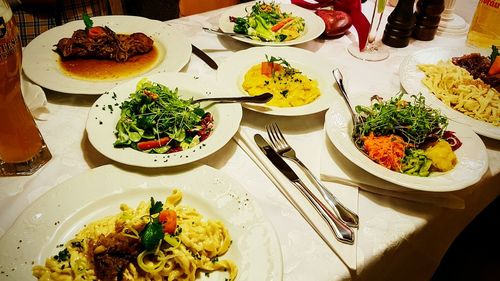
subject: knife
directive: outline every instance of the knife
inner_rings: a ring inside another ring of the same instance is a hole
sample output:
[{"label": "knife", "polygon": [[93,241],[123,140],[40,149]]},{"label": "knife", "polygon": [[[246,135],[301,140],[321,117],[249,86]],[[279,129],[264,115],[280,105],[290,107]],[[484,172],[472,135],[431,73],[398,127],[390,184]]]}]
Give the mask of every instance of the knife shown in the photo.
[{"label": "knife", "polygon": [[218,66],[216,62],[209,56],[203,51],[197,47],[192,44],[192,52],[202,60],[213,69],[217,70],[218,68]]},{"label": "knife", "polygon": [[317,211],[325,221],[334,234],[338,241],[349,244],[354,244],[354,234],[352,229],[334,215],[306,186],[292,169],[260,134],[254,134],[254,140],[261,150],[277,169],[281,171],[294,185]]}]

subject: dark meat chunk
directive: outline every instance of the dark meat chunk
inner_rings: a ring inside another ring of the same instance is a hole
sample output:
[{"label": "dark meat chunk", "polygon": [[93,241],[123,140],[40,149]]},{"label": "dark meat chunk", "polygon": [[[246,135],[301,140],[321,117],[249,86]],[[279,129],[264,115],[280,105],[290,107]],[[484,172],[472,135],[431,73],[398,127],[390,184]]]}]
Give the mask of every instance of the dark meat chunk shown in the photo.
[{"label": "dark meat chunk", "polygon": [[80,29],[74,32],[71,38],[62,38],[56,46],[56,50],[63,59],[80,58],[86,58],[109,59],[121,62],[127,61],[132,56],[147,53],[152,50],[154,41],[149,37],[142,33],[134,33],[129,35],[117,34],[107,27],[98,27],[103,31],[97,35],[89,36],[87,30]]},{"label": "dark meat chunk", "polygon": [[500,78],[498,75],[490,76],[488,75],[488,71],[491,65],[491,61],[488,57],[482,56],[478,53],[474,53],[470,54],[467,54],[460,57],[452,57],[452,63],[465,69],[472,75],[474,79],[481,79],[485,83],[496,89],[498,91],[500,91]]},{"label": "dark meat chunk", "polygon": [[89,241],[88,255],[94,266],[95,273],[98,279],[104,281],[119,281],[123,279],[123,274],[129,264],[134,262],[141,251],[141,246],[139,240],[125,236],[120,233],[113,233],[105,236],[101,235],[97,241]]}]

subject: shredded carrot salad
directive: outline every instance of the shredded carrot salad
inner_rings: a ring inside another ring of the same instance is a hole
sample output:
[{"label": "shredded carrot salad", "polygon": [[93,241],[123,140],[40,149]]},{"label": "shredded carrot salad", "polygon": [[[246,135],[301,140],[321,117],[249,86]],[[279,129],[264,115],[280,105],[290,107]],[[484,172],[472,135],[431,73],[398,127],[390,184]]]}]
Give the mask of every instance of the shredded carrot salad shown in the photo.
[{"label": "shredded carrot salad", "polygon": [[362,138],[365,152],[368,154],[369,158],[373,160],[383,166],[392,170],[400,172],[401,171],[402,159],[405,155],[405,150],[409,144],[404,141],[401,137],[393,134],[385,136],[375,136],[372,131],[368,136]]}]

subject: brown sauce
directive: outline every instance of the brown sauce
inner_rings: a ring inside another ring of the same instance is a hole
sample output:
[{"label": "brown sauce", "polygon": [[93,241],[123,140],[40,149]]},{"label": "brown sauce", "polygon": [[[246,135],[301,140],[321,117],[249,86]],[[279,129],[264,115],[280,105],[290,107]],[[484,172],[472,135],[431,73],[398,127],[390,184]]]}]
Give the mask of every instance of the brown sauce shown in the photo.
[{"label": "brown sauce", "polygon": [[131,57],[125,62],[118,62],[113,60],[97,59],[77,59],[63,60],[59,59],[59,63],[62,69],[67,75],[86,80],[117,80],[135,76],[146,72],[154,67],[159,60],[160,54],[158,48],[155,44],[152,50],[145,54],[138,55]]}]

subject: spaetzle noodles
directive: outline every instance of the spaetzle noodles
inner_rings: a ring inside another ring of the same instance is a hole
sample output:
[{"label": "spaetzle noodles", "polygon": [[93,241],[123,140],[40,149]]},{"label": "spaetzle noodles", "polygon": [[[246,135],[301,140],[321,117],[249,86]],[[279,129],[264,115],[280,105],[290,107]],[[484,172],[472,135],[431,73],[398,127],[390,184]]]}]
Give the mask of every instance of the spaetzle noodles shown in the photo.
[{"label": "spaetzle noodles", "polygon": [[[135,210],[124,204],[120,205],[121,213],[104,218],[86,225],[76,236],[65,244],[65,248],[58,255],[46,259],[45,265],[37,265],[33,267],[33,275],[41,281],[96,280],[106,281],[110,280],[143,281],[182,280],[195,280],[199,274],[208,274],[213,271],[227,271],[227,280],[235,280],[238,271],[237,267],[233,261],[219,258],[229,250],[232,242],[227,229],[221,221],[215,220],[205,220],[194,208],[179,204],[182,199],[182,192],[175,189],[166,200],[159,215],[150,212],[156,204],[142,201]],[[145,249],[140,240],[145,238],[143,233],[152,221],[161,222],[163,210],[173,211],[176,223],[175,231],[172,235],[165,233],[164,239],[159,239],[157,244],[151,249]],[[109,272],[110,267],[119,268],[116,272]]]},{"label": "spaetzle noodles", "polygon": [[464,69],[449,62],[440,61],[436,64],[421,64],[417,67],[426,74],[422,82],[433,94],[448,106],[466,115],[475,119],[491,123],[495,126],[500,126],[500,93],[483,82],[479,79],[475,79]]}]

